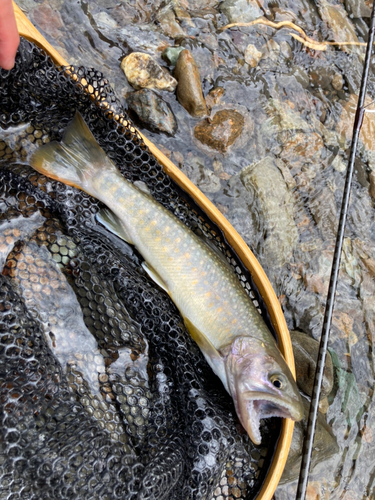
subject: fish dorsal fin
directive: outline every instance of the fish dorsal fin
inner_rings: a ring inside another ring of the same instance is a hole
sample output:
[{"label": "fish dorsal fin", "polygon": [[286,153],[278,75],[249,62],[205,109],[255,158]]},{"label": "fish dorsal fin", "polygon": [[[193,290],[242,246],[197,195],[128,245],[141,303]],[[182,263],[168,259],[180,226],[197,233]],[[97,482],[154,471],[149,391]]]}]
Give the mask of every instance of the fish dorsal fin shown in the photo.
[{"label": "fish dorsal fin", "polygon": [[138,180],[133,183],[140,191],[141,191],[145,194],[152,197],[150,190],[146,183],[142,181]]},{"label": "fish dorsal fin", "polygon": [[169,294],[169,291],[166,284],[165,283],[158,273],[148,264],[144,261],[142,264],[143,269],[144,269],[150,278],[161,288]]},{"label": "fish dorsal fin", "polygon": [[109,231],[125,241],[130,244],[134,244],[131,237],[126,230],[118,217],[109,209],[105,207],[100,210],[96,215],[97,221],[102,225]]}]

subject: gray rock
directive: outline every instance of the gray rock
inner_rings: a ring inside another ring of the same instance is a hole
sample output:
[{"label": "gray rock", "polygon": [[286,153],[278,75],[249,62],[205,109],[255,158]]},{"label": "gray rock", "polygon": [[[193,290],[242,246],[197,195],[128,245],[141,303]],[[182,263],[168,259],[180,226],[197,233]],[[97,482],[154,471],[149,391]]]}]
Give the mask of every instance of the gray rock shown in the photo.
[{"label": "gray rock", "polygon": [[307,88],[309,86],[310,80],[308,75],[306,71],[304,71],[301,67],[297,66],[295,66],[292,71],[291,74],[294,76],[298,83],[300,83],[303,88]]},{"label": "gray rock", "polygon": [[250,208],[260,231],[267,234],[266,238],[264,239],[262,251],[265,255],[267,263],[271,266],[282,266],[290,258],[299,238],[297,228],[293,216],[293,206],[292,199],[283,176],[271,157],[267,157],[257,163],[245,167],[240,173],[240,179],[246,190],[252,193],[254,197],[254,202],[259,206]]},{"label": "gray rock", "polygon": [[[296,480],[299,475],[301,462],[303,441],[307,426],[307,421],[310,404],[307,400],[303,398],[305,415],[303,420],[295,424],[292,441],[284,472],[279,484],[284,484]],[[316,426],[314,444],[312,455],[310,472],[320,463],[330,458],[339,452],[339,447],[336,439],[331,429],[325,420],[325,418],[319,411]]]},{"label": "gray rock", "polygon": [[228,23],[243,22],[250,22],[262,16],[263,12],[260,8],[257,2],[253,0],[226,0],[219,5],[219,9],[228,19]]},{"label": "gray rock", "polygon": [[144,89],[128,94],[127,97],[127,103],[130,109],[134,111],[142,122],[148,126],[153,130],[164,132],[170,135],[174,135],[177,130],[177,123],[174,115],[168,103],[167,103],[153,91],[149,89]]},{"label": "gray rock", "polygon": [[[311,397],[314,384],[314,380],[319,349],[319,342],[304,333],[297,331],[291,331],[290,334],[291,338],[296,369],[296,378],[298,387],[307,395]],[[331,356],[328,352],[323,378],[321,397],[325,397],[332,391],[333,385],[333,368]]]},{"label": "gray rock", "polygon": [[367,4],[366,6],[365,0],[345,0],[345,6],[347,11],[349,15],[351,15],[355,18],[361,18],[365,17],[369,18],[371,15],[371,9]]},{"label": "gray rock", "polygon": [[121,64],[121,68],[124,72],[126,77],[131,85],[136,89],[147,88],[165,90],[173,92],[177,85],[177,81],[168,73],[167,69],[162,67],[148,54],[137,52],[133,52],[122,60]]},{"label": "gray rock", "polygon": [[316,224],[322,235],[324,240],[335,240],[338,222],[337,208],[333,192],[327,186],[322,186],[313,193],[309,201],[309,208]]},{"label": "gray rock", "polygon": [[181,51],[184,50],[184,47],[180,46],[176,47],[167,47],[163,52],[161,56],[164,61],[166,61],[169,66],[175,66],[178,58]]},{"label": "gray rock", "polygon": [[189,164],[184,164],[182,170],[188,178],[204,192],[207,193],[216,193],[221,189],[221,185],[219,177],[215,173],[204,166],[202,161],[198,158],[195,158],[191,160],[190,159]]},{"label": "gray rock", "polygon": [[178,82],[177,93],[177,98],[181,105],[194,117],[199,117],[207,115],[207,109],[202,90],[201,80],[198,68],[190,51],[186,49],[180,53],[177,61],[174,74]]}]

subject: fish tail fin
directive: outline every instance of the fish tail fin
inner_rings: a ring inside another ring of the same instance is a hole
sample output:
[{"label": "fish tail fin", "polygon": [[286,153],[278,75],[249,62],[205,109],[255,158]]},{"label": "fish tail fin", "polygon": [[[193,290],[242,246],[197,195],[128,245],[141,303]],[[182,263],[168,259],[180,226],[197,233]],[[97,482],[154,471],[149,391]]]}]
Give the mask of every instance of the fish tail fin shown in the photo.
[{"label": "fish tail fin", "polygon": [[112,163],[105,154],[96,141],[79,112],[77,112],[72,121],[68,126],[60,143],[55,141],[42,146],[31,155],[30,165],[39,172],[51,178],[84,190],[86,186],[86,181],[105,165],[109,164],[114,167]]}]

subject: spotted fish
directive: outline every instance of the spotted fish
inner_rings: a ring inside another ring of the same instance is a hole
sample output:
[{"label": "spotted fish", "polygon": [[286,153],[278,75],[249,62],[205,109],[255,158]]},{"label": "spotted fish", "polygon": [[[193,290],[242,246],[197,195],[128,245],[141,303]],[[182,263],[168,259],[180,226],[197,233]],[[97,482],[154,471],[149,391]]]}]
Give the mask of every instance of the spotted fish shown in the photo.
[{"label": "spotted fish", "polygon": [[100,221],[108,228],[136,247],[144,259],[144,268],[153,280],[167,292],[179,310],[189,332],[200,348],[207,361],[233,398],[238,417],[254,443],[261,443],[260,419],[275,416],[300,420],[303,415],[302,401],[292,375],[264,321],[229,265],[207,244],[153,198],[142,185],[135,185],[125,180],[116,167],[98,145],[79,113],[67,128],[61,143],[53,142],[43,146],[34,153],[30,164],[40,173],[83,190],[104,203],[108,208],[100,215]]}]

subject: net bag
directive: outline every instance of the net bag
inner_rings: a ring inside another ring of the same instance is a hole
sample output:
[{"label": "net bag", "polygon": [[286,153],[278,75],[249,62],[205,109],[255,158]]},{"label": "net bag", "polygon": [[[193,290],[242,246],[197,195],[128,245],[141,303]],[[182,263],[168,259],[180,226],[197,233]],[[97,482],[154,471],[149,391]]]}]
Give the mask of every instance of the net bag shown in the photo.
[{"label": "net bag", "polygon": [[102,73],[84,68],[57,68],[43,50],[22,38],[13,71],[0,71],[0,258],[3,270],[0,282],[0,499],[14,500],[69,499],[252,499],[256,497],[268,472],[280,433],[281,421],[271,418],[262,424],[262,445],[255,447],[239,424],[232,401],[186,330],[177,309],[166,294],[150,281],[141,267],[142,259],[135,249],[109,233],[96,222],[95,216],[102,204],[83,192],[38,174],[26,164],[30,153],[45,142],[61,139],[65,128],[78,109],[102,148],[128,180],[145,182],[154,197],[201,237],[212,241],[228,260],[273,333],[266,307],[248,271],[226,241],[221,231],[194,202],[164,171],[134,128]]}]

